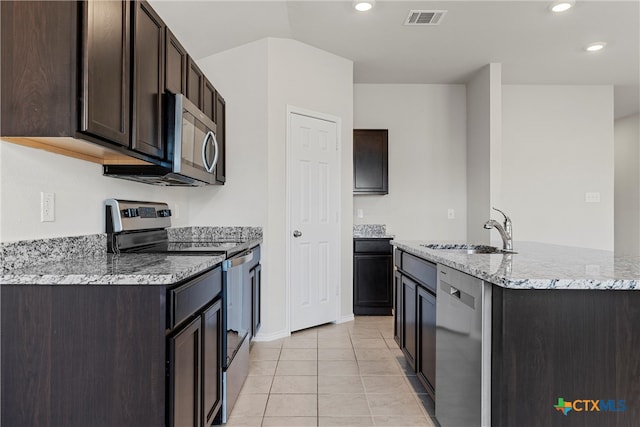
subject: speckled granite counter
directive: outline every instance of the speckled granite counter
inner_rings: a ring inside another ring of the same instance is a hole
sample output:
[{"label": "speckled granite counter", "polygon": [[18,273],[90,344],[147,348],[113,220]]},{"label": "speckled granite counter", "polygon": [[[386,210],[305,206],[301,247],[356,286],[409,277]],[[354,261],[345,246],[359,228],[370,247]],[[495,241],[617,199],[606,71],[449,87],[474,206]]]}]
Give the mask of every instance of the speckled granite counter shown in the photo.
[{"label": "speckled granite counter", "polygon": [[353,238],[372,238],[391,239],[395,237],[395,236],[386,233],[386,225],[382,224],[353,224]]},{"label": "speckled granite counter", "polygon": [[640,257],[615,256],[614,252],[529,242],[514,242],[515,254],[469,254],[454,250],[430,249],[420,245],[434,242],[416,241],[392,241],[393,246],[432,262],[443,264],[497,285],[507,288],[520,289],[559,289],[640,290]]},{"label": "speckled granite counter", "polygon": [[[152,254],[107,254],[106,234],[87,235],[0,243],[0,284],[15,284],[62,285],[79,284],[114,285],[165,285],[177,283],[216,265],[225,259],[221,256]],[[181,227],[168,229],[170,240],[191,241],[244,241],[249,248],[262,243],[262,229],[258,227]]]},{"label": "speckled granite counter", "polygon": [[26,267],[10,271],[0,275],[0,284],[57,285],[171,285],[182,281],[220,263],[224,260],[224,256],[201,256],[154,254],[105,254],[101,256],[83,258],[73,261],[59,262]]}]

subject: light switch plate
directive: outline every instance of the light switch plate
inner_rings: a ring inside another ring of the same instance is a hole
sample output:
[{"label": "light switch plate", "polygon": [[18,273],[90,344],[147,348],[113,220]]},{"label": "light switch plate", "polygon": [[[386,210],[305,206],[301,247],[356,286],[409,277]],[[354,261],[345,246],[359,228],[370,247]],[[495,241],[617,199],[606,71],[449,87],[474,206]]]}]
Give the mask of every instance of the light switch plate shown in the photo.
[{"label": "light switch plate", "polygon": [[447,218],[451,220],[451,219],[455,219],[455,210],[453,208],[449,208],[447,212]]}]

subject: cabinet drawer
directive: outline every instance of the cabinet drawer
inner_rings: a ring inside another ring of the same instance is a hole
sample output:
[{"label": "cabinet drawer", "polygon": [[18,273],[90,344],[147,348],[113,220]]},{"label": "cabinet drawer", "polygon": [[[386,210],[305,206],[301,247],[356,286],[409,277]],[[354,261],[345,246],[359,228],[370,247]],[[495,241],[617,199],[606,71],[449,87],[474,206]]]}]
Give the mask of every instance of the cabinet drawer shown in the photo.
[{"label": "cabinet drawer", "polygon": [[437,285],[437,269],[436,264],[426,261],[407,253],[403,252],[402,251],[401,270],[416,279],[424,286],[425,286],[434,293],[436,293]]},{"label": "cabinet drawer", "polygon": [[390,239],[376,238],[370,239],[354,239],[354,253],[369,253],[392,254],[393,248],[390,243]]},{"label": "cabinet drawer", "polygon": [[169,291],[168,298],[168,329],[172,329],[194,314],[201,308],[212,301],[222,290],[222,270],[218,266],[215,270],[198,277],[176,288]]}]

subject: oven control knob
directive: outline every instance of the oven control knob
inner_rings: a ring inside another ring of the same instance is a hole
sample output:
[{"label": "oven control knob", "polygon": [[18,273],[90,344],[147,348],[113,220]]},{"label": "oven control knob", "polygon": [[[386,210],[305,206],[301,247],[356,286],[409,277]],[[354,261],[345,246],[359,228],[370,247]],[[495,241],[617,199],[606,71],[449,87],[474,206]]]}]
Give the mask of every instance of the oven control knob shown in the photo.
[{"label": "oven control knob", "polygon": [[126,208],[128,209],[123,209],[121,212],[123,217],[128,218],[138,217],[139,215],[138,209],[136,208]]},{"label": "oven control knob", "polygon": [[158,210],[158,216],[161,217],[170,217],[171,215],[171,210],[169,209]]}]

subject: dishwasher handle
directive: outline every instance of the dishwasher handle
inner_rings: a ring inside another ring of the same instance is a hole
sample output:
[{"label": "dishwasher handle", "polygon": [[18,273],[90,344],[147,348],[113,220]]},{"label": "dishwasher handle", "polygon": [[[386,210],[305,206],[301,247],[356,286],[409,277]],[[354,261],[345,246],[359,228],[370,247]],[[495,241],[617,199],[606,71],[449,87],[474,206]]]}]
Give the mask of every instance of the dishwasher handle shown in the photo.
[{"label": "dishwasher handle", "polygon": [[459,301],[470,308],[475,310],[475,297],[467,293],[452,286],[448,283],[442,280],[440,282],[440,287],[445,293],[447,295]]},{"label": "dishwasher handle", "polygon": [[253,260],[253,251],[251,250],[243,254],[224,261],[222,262],[223,271],[228,271],[232,268],[240,266]]}]

